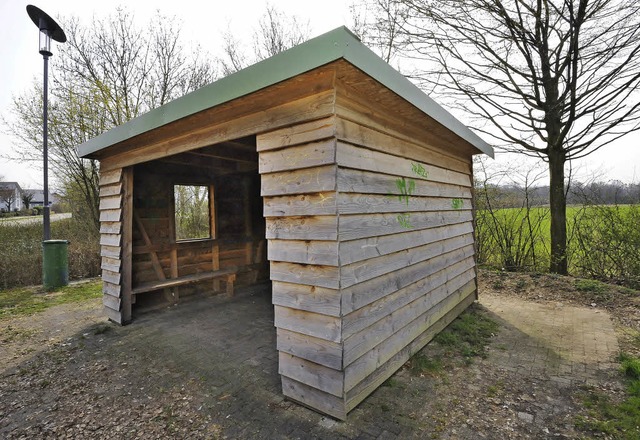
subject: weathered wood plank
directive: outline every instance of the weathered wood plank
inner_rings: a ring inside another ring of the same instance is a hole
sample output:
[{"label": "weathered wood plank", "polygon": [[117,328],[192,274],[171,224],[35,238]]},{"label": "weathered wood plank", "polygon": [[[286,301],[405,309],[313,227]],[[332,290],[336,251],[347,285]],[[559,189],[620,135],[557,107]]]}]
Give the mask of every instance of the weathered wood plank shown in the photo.
[{"label": "weathered wood plank", "polygon": [[315,286],[337,289],[340,287],[340,268],[333,266],[318,266],[314,265],[271,261],[270,266],[270,274],[271,280]]},{"label": "weathered wood plank", "polygon": [[[336,161],[339,166],[350,168],[406,177],[416,180],[416,187],[421,180],[427,180],[469,187],[471,186],[470,175],[461,173],[406,159],[388,154],[366,149],[339,141],[336,147]],[[427,174],[427,178],[415,172],[414,168],[420,164]]]},{"label": "weathered wood plank", "polygon": [[334,165],[324,166],[293,171],[265,174],[261,175],[261,194],[263,197],[290,194],[295,194],[316,193],[336,190],[336,173],[337,167]]},{"label": "weathered wood plank", "polygon": [[474,298],[473,294],[471,294],[435,323],[424,332],[385,363],[379,367],[356,386],[346,392],[347,404],[347,412],[353,409],[404,364],[407,360],[421,349],[449,324],[473,302]]},{"label": "weathered wood plank", "polygon": [[116,184],[111,184],[103,186],[100,186],[99,191],[99,193],[100,197],[104,197],[120,195],[122,192],[122,186],[121,182]]},{"label": "weathered wood plank", "polygon": [[113,284],[109,282],[103,280],[102,287],[102,291],[104,295],[109,295],[118,298],[120,297],[121,287],[120,285]]},{"label": "weathered wood plank", "polygon": [[121,261],[119,259],[110,257],[103,257],[101,260],[101,269],[104,269],[109,270],[113,272],[120,272],[121,265]]},{"label": "weathered wood plank", "polygon": [[294,309],[309,311],[331,316],[340,317],[340,309],[341,295],[339,290],[307,285],[297,284],[277,281],[273,281],[272,286],[272,300],[273,304]]},{"label": "weathered wood plank", "polygon": [[314,240],[337,240],[338,222],[336,216],[317,216],[315,217],[287,217],[283,218],[273,217],[266,219],[266,239],[272,239]]},{"label": "weathered wood plank", "polygon": [[338,266],[338,242],[332,241],[314,241],[292,240],[269,240],[268,247],[268,259],[272,261],[279,261],[295,263],[334,266]]},{"label": "weathered wood plank", "polygon": [[277,328],[277,350],[323,365],[336,370],[342,370],[342,347],[341,343],[332,342],[324,339],[311,336],[280,328]]},{"label": "weathered wood plank", "polygon": [[393,253],[347,265],[342,265],[340,272],[340,287],[345,288],[363,282],[430,259],[474,243],[474,236],[469,234],[459,236],[450,238],[414,248]]},{"label": "weathered wood plank", "polygon": [[457,198],[455,202],[449,198],[422,197],[413,195],[407,198],[402,197],[396,194],[390,195],[358,194],[359,193],[340,193],[337,198],[337,209],[340,214],[384,213],[421,212],[459,210],[471,210],[471,199],[465,199]]},{"label": "weathered wood plank", "polygon": [[121,220],[122,209],[113,209],[111,210],[104,210],[100,211],[100,222],[117,222]]},{"label": "weathered wood plank", "polygon": [[[379,344],[391,337],[394,333],[408,325],[421,315],[437,311],[438,305],[445,301],[449,301],[449,297],[461,291],[460,289],[449,290],[447,283],[426,295],[424,295],[396,310],[388,310],[382,319],[344,339],[343,365],[347,366]],[[461,288],[466,290],[467,294],[471,293],[471,285],[475,290],[475,284],[472,280]]]},{"label": "weathered wood plank", "polygon": [[[388,195],[392,194],[396,195],[399,193],[396,182],[399,177],[397,176],[353,169],[347,168],[339,167],[337,177],[337,188],[339,192],[344,193],[350,192],[355,193],[377,194]],[[456,198],[471,199],[471,187],[443,183],[426,180],[416,181],[416,186],[411,195],[414,196]]]},{"label": "weathered wood plank", "polygon": [[475,284],[472,282],[444,300],[403,327],[399,329],[388,338],[370,350],[345,368],[345,391],[350,390],[394,356],[438,321],[459,304],[465,303],[465,299],[471,297],[472,302],[474,298]]},{"label": "weathered wood plank", "polygon": [[261,152],[259,155],[259,173],[261,174],[316,167],[335,163],[335,156],[336,142],[334,138],[321,141],[277,150]]},{"label": "weathered wood plank", "polygon": [[336,132],[335,123],[335,115],[330,117],[291,126],[257,135],[257,151],[260,152],[301,144],[312,142],[327,138],[334,137]]},{"label": "weathered wood plank", "polygon": [[341,319],[335,317],[304,311],[292,309],[276,305],[274,308],[275,314],[274,323],[276,327],[292,331],[338,343],[341,342]]},{"label": "weathered wood plank", "polygon": [[369,214],[341,215],[339,218],[339,237],[340,241],[345,241],[377,236],[401,233],[410,230],[418,230],[468,222],[472,222],[472,212],[468,210],[466,211],[454,211],[424,212],[410,213],[408,217],[404,217],[410,227],[405,226],[400,221],[398,216],[403,214],[388,213],[382,214]]},{"label": "weathered wood plank", "polygon": [[124,323],[122,319],[122,316],[119,310],[115,310],[107,306],[103,306],[103,312],[107,317],[110,321],[114,322],[121,325]]},{"label": "weathered wood plank", "polygon": [[409,230],[399,234],[379,236],[355,240],[340,242],[339,247],[340,262],[344,265],[365,260],[411,248],[420,246],[449,238],[471,233],[473,232],[473,227],[471,222],[455,224],[426,229],[414,230]]},{"label": "weathered wood plank", "polygon": [[133,216],[134,212],[133,199],[134,177],[133,172],[133,168],[130,167],[123,170],[122,177],[123,194],[122,199],[122,246],[121,284],[122,288],[121,293],[122,302],[121,311],[123,324],[131,321],[132,317],[132,312],[133,296],[131,290],[132,284],[133,266],[132,246],[133,240]]},{"label": "weathered wood plank", "polygon": [[343,289],[342,308],[342,313],[345,315],[428,276],[437,272],[456,263],[469,259],[473,262],[474,246],[467,246],[442,255],[438,256],[426,261],[396,271],[396,272],[389,274]]},{"label": "weathered wood plank", "polygon": [[467,174],[471,174],[471,159],[466,161],[443,154],[434,149],[424,145],[420,145],[377,130],[372,129],[355,122],[350,121],[346,119],[338,117],[336,121],[336,135],[338,139],[353,144],[365,147],[385,153],[402,156],[409,159],[431,164],[443,168]]},{"label": "weathered wood plank", "polygon": [[279,360],[278,365],[280,374],[340,398],[343,396],[343,391],[344,373],[283,352],[279,352]]},{"label": "weathered wood plank", "polygon": [[119,209],[121,206],[122,197],[119,194],[114,196],[100,197],[99,209],[102,211],[107,210],[115,209]]},{"label": "weathered wood plank", "polygon": [[283,394],[289,399],[311,408],[316,411],[327,414],[332,417],[342,420],[346,420],[346,413],[344,400],[294,380],[285,376],[281,376],[283,390]]},{"label": "weathered wood plank", "polygon": [[102,280],[114,284],[119,285],[120,283],[121,274],[117,272],[114,272],[107,270],[102,269]]},{"label": "weathered wood plank", "polygon": [[107,170],[129,166],[219,143],[260,133],[306,121],[333,115],[335,91],[329,90],[269,108],[268,112],[258,109],[253,113],[230,120],[217,123],[210,119],[208,124],[201,128],[197,128],[178,136],[168,136],[162,140],[107,157],[101,160],[101,168]]},{"label": "weathered wood plank", "polygon": [[436,295],[443,286],[450,291],[454,291],[475,278],[474,263],[472,259],[467,259],[447,267],[422,279],[348,314],[343,317],[343,340],[371,325],[394,311],[399,309],[425,295]]},{"label": "weathered wood plank", "polygon": [[108,246],[102,245],[101,248],[101,254],[100,252],[101,257],[105,257],[120,258],[120,250],[119,246]]},{"label": "weathered wood plank", "polygon": [[121,242],[122,235],[120,234],[108,234],[104,233],[106,234],[101,234],[100,239],[100,245],[108,246],[112,246],[116,247],[120,246]]},{"label": "weathered wood plank", "polygon": [[335,193],[326,193],[322,193],[295,195],[290,195],[278,197],[265,197],[263,201],[264,209],[263,213],[265,217],[298,216],[325,215],[336,215],[336,197]]},{"label": "weathered wood plank", "polygon": [[101,222],[100,227],[100,233],[103,234],[120,234],[122,230],[122,222],[115,221],[113,222],[108,222],[104,221],[106,222]]},{"label": "weathered wood plank", "polygon": [[102,298],[104,306],[115,311],[119,311],[121,307],[121,302],[120,298],[112,296],[113,295],[104,294]]},{"label": "weathered wood plank", "polygon": [[117,168],[119,169],[114,169],[110,171],[102,170],[100,171],[99,184],[100,186],[104,186],[112,184],[118,184],[121,182],[122,168]]}]

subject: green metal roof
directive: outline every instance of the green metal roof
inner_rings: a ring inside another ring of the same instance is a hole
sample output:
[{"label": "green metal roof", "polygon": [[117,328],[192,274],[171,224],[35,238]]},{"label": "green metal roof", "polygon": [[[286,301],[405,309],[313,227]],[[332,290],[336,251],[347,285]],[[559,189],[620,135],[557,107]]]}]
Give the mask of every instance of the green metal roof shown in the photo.
[{"label": "green metal roof", "polygon": [[412,104],[484,153],[494,157],[493,148],[368,48],[348,29],[342,26],[212,83],[129,121],[106,132],[78,146],[78,152],[81,157],[86,157],[105,148],[180,119],[251,93],[340,59],[344,59]]}]

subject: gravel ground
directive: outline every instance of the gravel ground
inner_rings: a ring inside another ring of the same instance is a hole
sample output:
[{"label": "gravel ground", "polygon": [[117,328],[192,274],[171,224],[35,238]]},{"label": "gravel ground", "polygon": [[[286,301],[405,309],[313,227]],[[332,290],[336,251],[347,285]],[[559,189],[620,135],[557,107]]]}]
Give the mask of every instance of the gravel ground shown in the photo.
[{"label": "gravel ground", "polygon": [[[527,336],[481,303],[472,307],[501,324],[488,347],[486,358],[476,358],[470,365],[462,356],[445,356],[442,367],[415,374],[410,362],[351,413],[347,422],[338,422],[283,399],[280,395],[272,309],[268,295],[255,291],[238,295],[233,301],[213,298],[191,301],[175,307],[146,314],[127,328],[106,323],[101,315],[99,301],[59,306],[31,317],[0,320],[0,396],[0,438],[14,439],[51,438],[145,438],[365,439],[420,438],[465,439],[499,439],[586,438],[592,434],[578,431],[575,426],[576,416],[584,412],[581,399],[586,386],[615,397],[622,392],[616,365],[595,371],[588,385],[582,377],[566,381],[554,379],[545,368],[523,371],[505,360],[505,352],[515,359],[528,354]],[[569,278],[506,273],[480,272],[480,293],[494,299],[504,296],[527,302],[577,305],[610,313],[621,339],[633,337],[640,327],[637,294],[616,294],[583,286]],[[420,354],[430,359],[444,357],[445,348],[432,342]]]}]

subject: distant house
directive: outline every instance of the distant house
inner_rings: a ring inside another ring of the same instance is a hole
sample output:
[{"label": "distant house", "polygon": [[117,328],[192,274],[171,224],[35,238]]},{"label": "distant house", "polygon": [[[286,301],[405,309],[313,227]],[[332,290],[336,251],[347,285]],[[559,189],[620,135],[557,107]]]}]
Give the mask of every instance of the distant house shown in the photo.
[{"label": "distant house", "polygon": [[17,182],[0,182],[0,211],[4,212],[8,212],[22,209],[22,197],[23,191]]},{"label": "distant house", "polygon": [[[23,193],[33,194],[33,197],[30,203],[30,207],[40,206],[44,206],[44,191],[41,189],[23,189]],[[49,206],[58,202],[58,198],[55,194],[49,193]]]}]

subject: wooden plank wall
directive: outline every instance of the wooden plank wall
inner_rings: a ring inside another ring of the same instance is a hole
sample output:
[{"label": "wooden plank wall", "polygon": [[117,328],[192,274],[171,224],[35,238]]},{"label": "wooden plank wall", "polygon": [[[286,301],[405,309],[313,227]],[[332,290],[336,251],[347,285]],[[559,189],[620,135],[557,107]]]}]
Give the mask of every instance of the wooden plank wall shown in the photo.
[{"label": "wooden plank wall", "polygon": [[476,288],[471,195],[471,160],[440,149],[434,139],[418,127],[393,116],[393,111],[343,84],[336,102],[336,160],[338,168],[336,177],[341,301],[341,332],[345,411],[350,411],[394,372],[473,301]]},{"label": "wooden plank wall", "polygon": [[346,415],[343,394],[342,347],[342,327],[338,245],[338,228],[336,186],[337,168],[335,164],[336,145],[335,130],[335,118],[331,116],[262,134],[257,137],[266,229],[277,333],[277,348],[279,352],[279,365],[284,395],[291,399],[343,420]]},{"label": "wooden plank wall", "polygon": [[125,181],[122,168],[100,173],[100,228],[101,262],[103,286],[103,299],[104,311],[108,318],[121,325],[130,317],[122,314],[122,288],[121,284],[122,278],[122,250],[121,246],[123,229],[123,208]]}]

